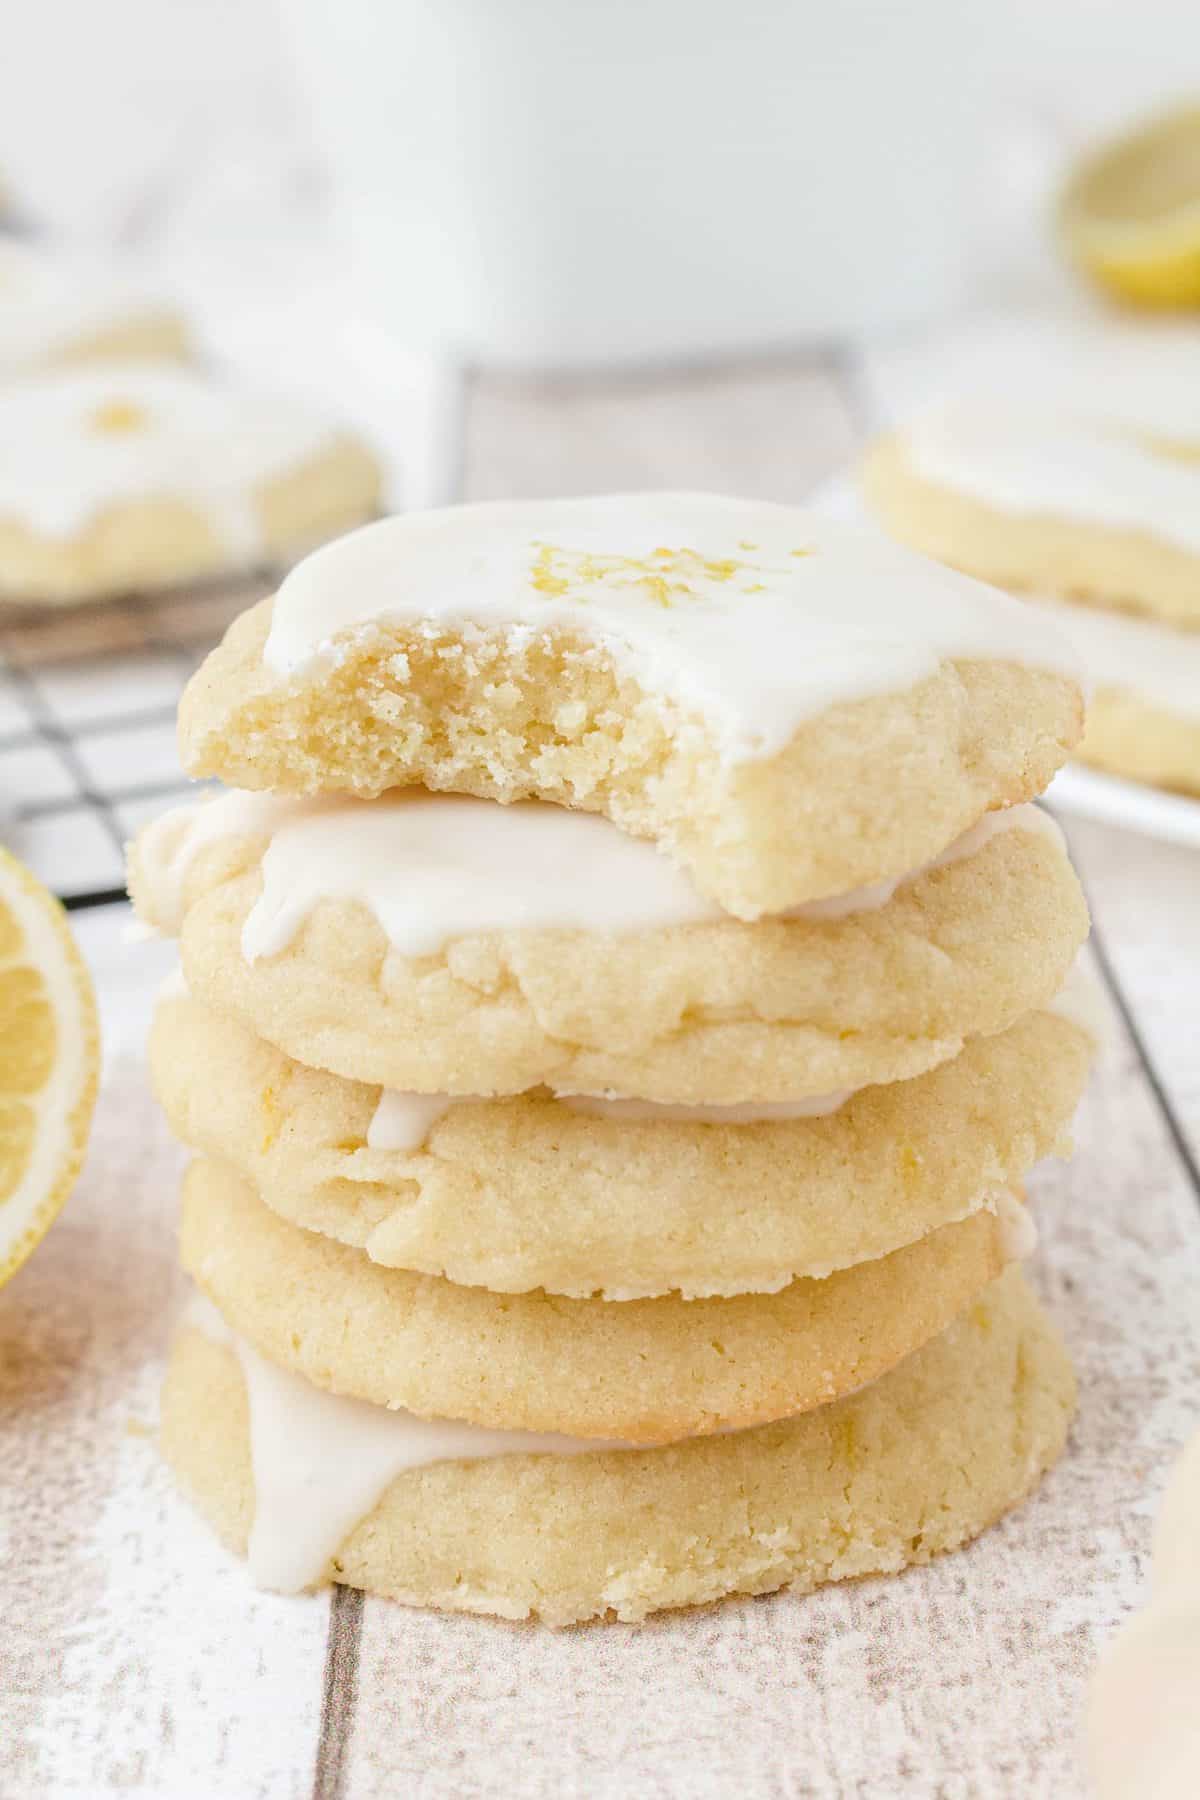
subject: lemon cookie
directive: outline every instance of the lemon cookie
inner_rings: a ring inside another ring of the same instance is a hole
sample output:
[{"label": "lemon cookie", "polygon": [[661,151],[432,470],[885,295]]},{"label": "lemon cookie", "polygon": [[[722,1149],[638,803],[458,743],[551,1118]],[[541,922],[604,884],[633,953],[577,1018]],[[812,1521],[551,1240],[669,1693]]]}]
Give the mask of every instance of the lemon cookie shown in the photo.
[{"label": "lemon cookie", "polygon": [[1071,655],[1053,632],[1016,605],[864,533],[789,508],[696,495],[646,494],[557,502],[460,507],[384,521],[306,559],[273,597],[238,620],[186,689],[180,711],[181,754],[188,771],[252,789],[374,794],[417,783],[507,802],[534,797],[605,814],[632,834],[654,838],[723,909],[746,919],[898,875],[930,859],[988,810],[1032,797],[1044,787],[1079,735],[1083,710]]},{"label": "lemon cookie", "polygon": [[1062,628],[1075,642],[1093,684],[1084,738],[1074,753],[1079,760],[1110,772],[1161,787],[1200,794],[1200,632],[1186,633],[1149,621],[1036,598],[1038,605],[1051,609]]},{"label": "lemon cookie", "polygon": [[1147,423],[1108,421],[1098,395],[1090,413],[967,398],[918,415],[900,437],[884,439],[870,453],[863,472],[866,497],[891,532],[903,542],[956,568],[1005,586],[1145,615],[1177,627],[1200,629],[1200,451],[1195,440],[1151,437]]},{"label": "lemon cookie", "polygon": [[50,256],[26,243],[0,236],[0,376],[7,377],[37,367],[107,361],[181,359],[189,353],[188,327],[172,302],[126,267]]},{"label": "lemon cookie", "polygon": [[409,794],[310,803],[236,794],[169,813],[142,833],[130,856],[130,885],[141,919],[158,930],[177,931],[191,991],[305,1064],[400,1090],[481,1094],[520,1092],[534,1086],[683,1103],[784,1102],[913,1075],[955,1054],[967,1036],[999,1030],[1056,993],[1087,930],[1086,910],[1057,828],[1033,806],[989,816],[937,864],[907,881],[815,904],[790,917],[745,924],[722,915],[665,857],[596,816],[533,803],[507,808],[466,798]]},{"label": "lemon cookie", "polygon": [[365,1250],[374,1261],[504,1292],[533,1290],[625,1300],[680,1290],[687,1298],[780,1290],[797,1276],[816,1277],[890,1252],[974,1211],[1019,1181],[1032,1161],[1065,1143],[1064,1132],[1086,1078],[1091,1041],[1075,1022],[1047,1013],[1030,1014],[995,1038],[972,1040],[954,1061],[912,1081],[785,1107],[693,1108],[533,1094],[494,1100],[403,1094],[342,1080],[294,1063],[237,1022],[176,991],[160,1000],[149,1045],[153,1082],[172,1129],[189,1147],[232,1163],[282,1218]]},{"label": "lemon cookie", "polygon": [[378,503],[379,473],[373,456],[356,438],[289,399],[246,391],[184,366],[123,364],[27,376],[5,390],[0,447],[0,597],[34,601],[77,601],[238,571],[282,558],[370,515]]},{"label": "lemon cookie", "polygon": [[[1011,446],[1012,467],[965,461],[961,488],[952,484],[955,412],[937,416],[947,441],[934,437],[936,486],[920,461],[932,424],[918,422],[910,438],[880,444],[867,465],[866,490],[886,524],[901,538],[962,568],[1023,590],[1074,643],[1093,688],[1078,759],[1118,775],[1185,792],[1200,792],[1200,632],[1176,628],[1200,625],[1195,596],[1200,540],[1194,522],[1200,497],[1200,464],[1148,448],[1145,431],[1120,446],[1073,439],[1063,424],[1047,427],[1032,467],[1039,472],[1047,456],[1059,470],[1058,488],[1036,476],[1041,495],[1069,494],[1063,483],[1078,482],[1081,519],[1048,519],[1025,490],[1019,438]],[[1140,488],[1124,465],[1151,463],[1163,504],[1154,536],[1115,532],[1117,519],[1133,515]],[[973,433],[983,434],[990,411],[963,403]],[[1168,542],[1174,508],[1192,548]],[[964,435],[965,446],[978,450],[973,435]],[[1148,616],[1124,616],[1105,605]]]},{"label": "lemon cookie", "polygon": [[430,1417],[454,1417],[476,1424],[649,1443],[787,1416],[833,1399],[875,1378],[947,1324],[1008,1263],[1030,1250],[1032,1226],[1023,1206],[1011,1197],[887,1256],[817,1280],[797,1280],[778,1293],[685,1301],[676,1295],[617,1303],[533,1293],[501,1294],[374,1264],[361,1252],[286,1223],[263,1204],[243,1178],[218,1161],[193,1163],[184,1181],[181,1241],[182,1264],[230,1323],[269,1356],[323,1388]]},{"label": "lemon cookie", "polygon": [[1192,795],[1200,795],[1200,719],[1184,718],[1148,703],[1144,696],[1126,691],[1099,689],[1089,710],[1087,735],[1076,753],[1078,759],[1101,770],[1147,784]]},{"label": "lemon cookie", "polygon": [[408,1603],[565,1625],[598,1616],[637,1620],[658,1609],[891,1572],[964,1544],[1026,1495],[1062,1451],[1074,1403],[1074,1380],[1062,1344],[1018,1275],[1012,1271],[988,1287],[957,1321],[869,1388],[793,1420],[648,1450],[604,1449],[421,1421],[329,1396],[268,1363],[208,1310],[190,1313],[174,1344],[163,1400],[162,1447],[183,1489],[229,1547],[248,1556],[258,1584],[291,1590],[335,1580]]}]

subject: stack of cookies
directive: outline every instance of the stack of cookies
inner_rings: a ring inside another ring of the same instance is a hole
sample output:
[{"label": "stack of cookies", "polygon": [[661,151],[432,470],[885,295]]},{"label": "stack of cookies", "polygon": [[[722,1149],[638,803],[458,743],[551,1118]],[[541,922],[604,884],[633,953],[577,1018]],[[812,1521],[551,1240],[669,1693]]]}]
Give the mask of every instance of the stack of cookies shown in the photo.
[{"label": "stack of cookies", "polygon": [[1169,335],[1163,342],[1139,346],[1118,341],[1107,357],[1064,356],[1074,371],[1070,391],[998,399],[971,393],[917,415],[900,435],[879,442],[867,460],[866,497],[891,532],[914,548],[1037,600],[1075,644],[1094,689],[1079,758],[1109,773],[1200,796],[1200,487],[1193,399],[1200,362],[1194,348]]},{"label": "stack of cookies", "polygon": [[1079,737],[1082,706],[1069,654],[1025,607],[877,538],[781,508],[681,494],[450,509],[371,525],[315,553],[235,625],[192,682],[180,715],[185,763],[237,789],[159,819],[132,848],[131,889],[144,922],[181,938],[182,973],[161,996],[150,1049],[155,1083],[174,1129],[197,1154],[183,1187],[182,1258],[198,1289],[171,1352],[162,1444],[182,1487],[263,1584],[293,1590],[333,1579],[413,1603],[570,1623],[899,1569],[961,1544],[1026,1494],[1063,1447],[1074,1391],[1066,1356],[1015,1266],[1032,1241],[1021,1181],[1036,1158],[1061,1146],[1090,1061],[1090,1033],[1062,992],[1088,921],[1060,836],[1031,801]]}]

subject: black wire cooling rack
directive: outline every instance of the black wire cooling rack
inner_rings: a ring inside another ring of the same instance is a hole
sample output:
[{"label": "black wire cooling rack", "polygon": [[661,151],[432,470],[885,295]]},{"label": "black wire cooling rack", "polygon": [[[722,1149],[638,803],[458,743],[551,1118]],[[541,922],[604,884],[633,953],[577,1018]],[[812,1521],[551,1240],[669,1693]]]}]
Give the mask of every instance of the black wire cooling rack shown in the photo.
[{"label": "black wire cooling rack", "polygon": [[175,711],[184,682],[233,617],[270,588],[266,578],[69,609],[0,608],[0,841],[20,856],[71,909],[104,904],[124,896],[123,844],[144,822],[193,788],[180,769],[175,741]]}]

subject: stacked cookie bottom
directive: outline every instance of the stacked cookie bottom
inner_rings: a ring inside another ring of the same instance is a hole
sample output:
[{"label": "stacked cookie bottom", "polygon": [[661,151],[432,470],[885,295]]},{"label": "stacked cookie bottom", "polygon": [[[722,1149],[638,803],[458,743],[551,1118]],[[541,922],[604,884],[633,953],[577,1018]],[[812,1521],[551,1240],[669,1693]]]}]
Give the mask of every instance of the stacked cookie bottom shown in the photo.
[{"label": "stacked cookie bottom", "polygon": [[[1062,1142],[1090,1060],[1090,1033],[1059,995],[1087,921],[1060,837],[1032,806],[997,815],[883,897],[875,889],[748,924],[700,906],[662,856],[602,820],[553,807],[416,795],[312,803],[235,794],[160,819],[133,848],[130,885],[144,921],[180,935],[184,977],[161,995],[150,1050],[155,1083],[174,1129],[199,1154],[184,1180],[182,1258],[199,1291],[176,1336],[164,1398],[162,1445],[183,1489],[263,1584],[288,1590],[338,1580],[407,1602],[565,1624],[900,1569],[963,1543],[1024,1496],[1062,1449],[1074,1397],[1069,1362],[1015,1266],[1033,1237],[1019,1194],[1027,1167]],[[621,929],[584,924],[584,887],[619,897]]]}]

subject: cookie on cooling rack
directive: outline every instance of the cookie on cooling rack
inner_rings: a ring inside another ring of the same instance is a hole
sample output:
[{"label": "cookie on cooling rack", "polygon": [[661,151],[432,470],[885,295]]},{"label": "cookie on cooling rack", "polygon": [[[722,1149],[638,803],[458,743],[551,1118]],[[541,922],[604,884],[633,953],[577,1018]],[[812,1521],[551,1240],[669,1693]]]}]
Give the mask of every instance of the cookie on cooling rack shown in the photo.
[{"label": "cookie on cooling rack", "polygon": [[378,507],[380,472],[372,452],[354,435],[291,398],[256,392],[183,365],[126,363],[51,371],[14,380],[5,389],[0,417],[0,599],[22,602],[68,603],[157,589],[291,560],[307,547],[368,517]]}]

